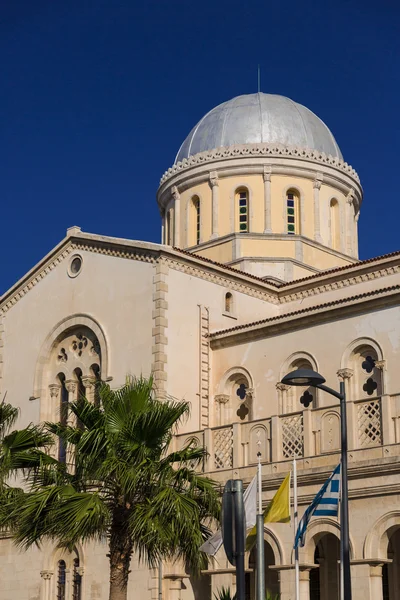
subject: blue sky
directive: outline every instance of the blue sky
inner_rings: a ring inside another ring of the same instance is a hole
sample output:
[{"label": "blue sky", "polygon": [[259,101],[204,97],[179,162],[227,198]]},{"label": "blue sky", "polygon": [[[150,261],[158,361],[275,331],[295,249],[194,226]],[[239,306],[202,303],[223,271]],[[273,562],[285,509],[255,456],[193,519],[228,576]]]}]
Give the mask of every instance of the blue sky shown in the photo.
[{"label": "blue sky", "polygon": [[365,194],[360,221],[360,258],[365,258],[399,249],[397,220],[400,216],[398,197],[400,54],[398,31],[400,9],[396,1],[373,2],[357,0],[329,2],[314,1],[222,0],[195,2],[176,0],[69,0],[63,3],[52,0],[2,0],[0,20],[0,118],[0,293],[7,289],[64,237],[67,227],[78,224],[84,231],[159,242],[160,225],[155,195],[161,175],[173,162],[177,150],[192,126],[212,107],[235,96],[257,91],[257,64],[262,65],[261,91],[283,94],[313,110],[332,130],[347,162],[353,165],[360,175]]}]

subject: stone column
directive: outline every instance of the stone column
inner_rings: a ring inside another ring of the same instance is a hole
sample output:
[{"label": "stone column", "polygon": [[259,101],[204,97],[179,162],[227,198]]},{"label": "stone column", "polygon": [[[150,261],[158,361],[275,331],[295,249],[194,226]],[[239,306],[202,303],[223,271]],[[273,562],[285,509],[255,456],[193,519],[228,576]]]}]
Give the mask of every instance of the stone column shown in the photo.
[{"label": "stone column", "polygon": [[354,199],[354,190],[351,189],[348,194],[346,198],[347,223],[346,226],[346,250],[348,255],[353,256],[354,253],[353,246],[355,230],[354,216],[354,209],[353,205]]},{"label": "stone column", "polygon": [[320,205],[319,194],[322,183],[323,175],[318,173],[313,183],[314,195],[314,239],[318,242],[322,243],[322,239],[320,231]]},{"label": "stone column", "polygon": [[264,182],[264,234],[272,233],[271,208],[271,166],[264,166],[263,178]]},{"label": "stone column", "polygon": [[46,418],[49,420],[58,420],[59,416],[60,398],[61,384],[50,384],[49,389],[51,401],[51,405],[46,412]]},{"label": "stone column", "polygon": [[358,560],[353,560],[351,563],[352,589],[352,596],[353,600],[382,600],[383,596],[382,583],[382,566],[386,561],[363,559]]},{"label": "stone column", "polygon": [[82,382],[86,390],[85,395],[88,401],[94,403],[95,397],[95,381],[94,377],[88,376],[83,376],[82,378]]},{"label": "stone column", "polygon": [[286,396],[290,386],[287,385],[280,382],[276,383],[276,388],[278,392],[278,410],[280,415],[285,413],[286,405]]},{"label": "stone column", "polygon": [[[280,586],[280,600],[295,600],[295,577],[294,564],[289,565],[283,565],[270,567],[270,569],[278,571]],[[309,600],[310,596],[309,584],[310,574],[310,570],[313,568],[318,568],[318,565],[304,564],[300,563],[299,567],[300,571],[300,600]]]},{"label": "stone column", "polygon": [[53,571],[47,570],[42,570],[40,573],[42,579],[41,583],[40,596],[40,600],[51,600],[51,579],[53,575]]},{"label": "stone column", "polygon": [[370,585],[371,597],[374,600],[383,600],[382,577],[382,564],[370,564]]},{"label": "stone column", "polygon": [[355,413],[355,408],[354,403],[350,401],[351,396],[350,391],[350,380],[354,373],[352,369],[345,368],[337,371],[338,378],[343,380],[345,384],[347,416],[347,429],[348,449],[351,450],[355,449],[357,445],[357,421]]},{"label": "stone column", "polygon": [[172,186],[171,193],[174,199],[174,238],[175,239],[171,240],[173,246],[180,247],[180,220],[181,216],[180,205],[180,195],[176,186]]},{"label": "stone column", "polygon": [[219,394],[214,397],[215,402],[217,406],[217,426],[221,426],[225,424],[225,405],[229,402],[230,396],[227,394]]},{"label": "stone column", "polygon": [[218,189],[219,183],[218,176],[217,172],[211,172],[209,178],[209,182],[212,192],[212,230],[211,239],[214,239],[218,237],[218,217],[219,211],[218,202],[219,198]]}]

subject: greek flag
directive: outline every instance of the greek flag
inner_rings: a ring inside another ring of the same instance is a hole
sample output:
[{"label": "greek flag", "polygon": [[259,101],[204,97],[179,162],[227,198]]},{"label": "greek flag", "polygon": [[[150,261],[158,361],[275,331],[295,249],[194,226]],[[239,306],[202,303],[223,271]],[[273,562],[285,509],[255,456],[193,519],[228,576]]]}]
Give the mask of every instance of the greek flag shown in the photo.
[{"label": "greek flag", "polygon": [[329,478],[324,484],[312,502],[306,510],[300,522],[296,533],[294,547],[296,549],[299,545],[303,547],[305,543],[306,530],[311,517],[314,516],[337,516],[338,512],[338,508],[340,488],[340,475],[341,465],[339,464],[335,469]]}]

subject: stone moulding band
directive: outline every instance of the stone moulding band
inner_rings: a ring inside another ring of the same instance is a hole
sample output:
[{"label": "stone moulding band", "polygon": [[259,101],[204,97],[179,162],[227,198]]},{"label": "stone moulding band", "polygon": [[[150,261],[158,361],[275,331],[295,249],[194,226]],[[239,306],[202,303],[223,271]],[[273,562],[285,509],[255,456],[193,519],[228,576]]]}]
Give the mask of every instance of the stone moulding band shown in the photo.
[{"label": "stone moulding band", "polygon": [[274,144],[250,144],[225,147],[218,148],[214,150],[202,152],[194,155],[175,164],[165,172],[160,181],[160,186],[172,176],[190,167],[217,160],[249,156],[292,157],[306,160],[310,160],[337,168],[350,176],[360,183],[359,176],[352,166],[338,158],[320,151],[307,148],[303,148],[295,146],[286,146],[282,144]]}]

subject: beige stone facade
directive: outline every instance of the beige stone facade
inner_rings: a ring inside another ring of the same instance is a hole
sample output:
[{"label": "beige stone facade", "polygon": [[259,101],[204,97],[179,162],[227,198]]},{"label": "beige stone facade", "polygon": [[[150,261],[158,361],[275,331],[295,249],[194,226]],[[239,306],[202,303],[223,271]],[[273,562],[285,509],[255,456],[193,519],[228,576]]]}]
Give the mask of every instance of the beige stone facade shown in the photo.
[{"label": "beige stone facade", "polygon": [[[117,388],[129,373],[154,374],[158,391],[191,401],[191,416],[174,440],[177,448],[191,435],[209,450],[205,471],[222,483],[233,476],[248,482],[254,477],[257,452],[262,454],[264,504],[270,499],[291,467],[293,455],[298,459],[300,513],[306,507],[339,460],[339,407],[327,394],[312,389],[313,403],[305,409],[300,402],[301,391],[278,383],[291,369],[305,365],[319,371],[334,388],[342,377],[346,383],[348,409],[350,524],[353,591],[354,600],[400,600],[400,399],[400,253],[358,262],[357,224],[363,193],[356,173],[346,162],[314,149],[266,143],[211,149],[176,163],[163,177],[157,195],[163,222],[162,245],[93,235],[72,226],[58,246],[0,299],[0,393],[21,410],[19,426],[56,417],[61,403],[84,391],[93,396],[92,378],[101,377]],[[108,596],[107,544],[86,545],[65,556],[50,545],[20,553],[8,538],[0,539],[0,600],[56,600],[60,563],[65,571],[65,600],[73,600],[78,578],[82,600],[105,600]],[[300,552],[301,600],[337,600],[338,592],[339,525],[335,518],[312,519],[305,547]],[[197,581],[179,565],[162,565],[163,600],[210,600],[221,585],[235,586],[234,571],[221,551]],[[294,600],[293,525],[277,524],[265,527],[267,586],[284,600]],[[133,561],[128,598],[159,599],[158,574]],[[248,555],[247,595],[254,599],[254,560]]]}]

